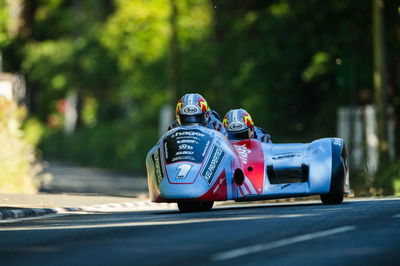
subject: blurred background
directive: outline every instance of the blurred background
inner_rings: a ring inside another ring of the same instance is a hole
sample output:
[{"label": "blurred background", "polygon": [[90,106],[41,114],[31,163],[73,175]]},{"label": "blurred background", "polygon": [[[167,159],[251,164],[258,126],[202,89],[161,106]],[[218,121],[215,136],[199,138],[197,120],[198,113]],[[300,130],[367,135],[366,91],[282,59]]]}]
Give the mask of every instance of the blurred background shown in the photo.
[{"label": "blurred background", "polygon": [[400,88],[400,0],[325,0],[240,0],[0,0],[0,192],[35,192],[38,188],[36,180],[41,174],[41,161],[62,161],[111,169],[139,175],[145,175],[145,154],[156,142],[173,117],[176,102],[184,93],[197,92],[203,95],[211,107],[222,116],[231,108],[245,108],[252,116],[256,124],[270,133],[273,142],[309,142],[317,138],[338,136],[346,139],[351,166],[351,186],[356,195],[400,194],[400,144],[399,140]]}]

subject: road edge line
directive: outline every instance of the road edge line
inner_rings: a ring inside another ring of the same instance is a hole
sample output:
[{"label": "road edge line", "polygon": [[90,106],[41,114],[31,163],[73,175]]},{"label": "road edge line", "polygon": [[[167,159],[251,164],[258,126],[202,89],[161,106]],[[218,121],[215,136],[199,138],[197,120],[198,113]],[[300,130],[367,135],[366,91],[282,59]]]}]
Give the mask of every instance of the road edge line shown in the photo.
[{"label": "road edge line", "polygon": [[148,201],[138,200],[133,202],[110,203],[90,205],[86,206],[70,207],[42,208],[26,208],[14,207],[17,209],[0,210],[0,223],[14,222],[19,221],[25,220],[29,218],[48,218],[55,215],[69,215],[81,213],[117,212],[126,211],[134,211],[172,209],[176,209],[176,206],[166,203],[153,203]]}]

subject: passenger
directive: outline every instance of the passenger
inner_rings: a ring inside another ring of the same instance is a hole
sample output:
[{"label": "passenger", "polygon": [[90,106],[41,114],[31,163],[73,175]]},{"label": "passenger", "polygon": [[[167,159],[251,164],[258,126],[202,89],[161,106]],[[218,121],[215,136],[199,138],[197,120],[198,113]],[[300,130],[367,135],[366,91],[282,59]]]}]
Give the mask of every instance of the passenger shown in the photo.
[{"label": "passenger", "polygon": [[262,142],[267,143],[272,143],[270,136],[266,131],[259,127],[255,126],[253,121],[250,115],[246,110],[242,109],[235,109],[229,111],[225,116],[223,120],[223,125],[227,132],[228,139],[231,140],[256,139]]}]

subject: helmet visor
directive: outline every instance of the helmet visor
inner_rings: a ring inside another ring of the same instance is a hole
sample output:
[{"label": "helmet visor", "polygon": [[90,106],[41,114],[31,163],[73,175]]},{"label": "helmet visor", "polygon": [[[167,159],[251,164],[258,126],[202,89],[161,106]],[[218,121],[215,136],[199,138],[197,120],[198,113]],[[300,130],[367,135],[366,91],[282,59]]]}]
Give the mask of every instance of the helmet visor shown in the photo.
[{"label": "helmet visor", "polygon": [[181,125],[196,124],[205,125],[207,124],[207,120],[205,114],[191,115],[185,115],[179,114],[179,121]]},{"label": "helmet visor", "polygon": [[250,139],[252,136],[250,127],[244,131],[238,132],[232,132],[227,131],[228,135],[228,139],[231,140],[239,140]]}]

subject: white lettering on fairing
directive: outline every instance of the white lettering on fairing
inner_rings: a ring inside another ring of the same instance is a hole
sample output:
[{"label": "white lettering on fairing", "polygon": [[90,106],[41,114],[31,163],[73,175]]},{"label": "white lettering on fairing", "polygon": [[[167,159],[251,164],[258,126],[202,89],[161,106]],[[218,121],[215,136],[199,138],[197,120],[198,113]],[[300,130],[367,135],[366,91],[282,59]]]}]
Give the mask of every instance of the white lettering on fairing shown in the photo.
[{"label": "white lettering on fairing", "polygon": [[246,145],[247,144],[242,144],[244,145],[232,145],[235,147],[239,154],[240,159],[241,159],[244,164],[247,164],[248,160],[248,156],[250,152],[251,154],[251,150],[248,149]]}]

